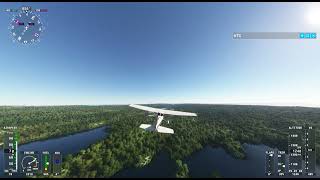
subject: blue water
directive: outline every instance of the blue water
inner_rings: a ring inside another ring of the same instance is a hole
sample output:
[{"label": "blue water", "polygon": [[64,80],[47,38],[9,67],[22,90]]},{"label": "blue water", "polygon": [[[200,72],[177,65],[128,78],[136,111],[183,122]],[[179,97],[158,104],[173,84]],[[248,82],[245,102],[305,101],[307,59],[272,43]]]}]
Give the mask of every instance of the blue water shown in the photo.
[{"label": "blue water", "polygon": [[[210,146],[206,146],[201,150],[192,154],[192,155],[183,161],[188,164],[189,172],[189,177],[200,178],[207,178],[212,177],[212,173],[216,171],[223,177],[229,178],[234,177],[238,177],[242,178],[249,177],[265,177],[265,151],[269,150],[273,150],[276,152],[277,150],[264,145],[260,145],[242,144],[247,156],[245,160],[236,159],[231,156],[222,148],[214,148]],[[158,156],[147,166],[142,168],[131,168],[123,170],[117,173],[114,177],[174,177],[176,168],[175,165],[175,161],[171,160],[168,153],[160,152]],[[317,172],[319,175],[319,167],[317,167]]]},{"label": "blue water", "polygon": [[[107,127],[101,127],[95,129],[71,135],[40,141],[33,142],[26,144],[18,146],[18,151],[46,151],[53,152],[58,151],[62,153],[62,156],[72,153],[76,153],[83,149],[87,148],[87,147],[96,142],[105,138],[107,134]],[[3,151],[4,150],[0,149],[0,176],[3,175],[3,168],[4,164]]]},{"label": "blue water", "polygon": [[247,156],[245,160],[236,159],[231,156],[222,148],[212,148],[211,146],[207,146],[200,151],[195,153],[185,161],[188,165],[191,177],[211,177],[214,170],[218,171],[222,177],[265,177],[264,173],[265,167],[265,151],[272,149],[268,147],[263,145],[252,145],[244,144],[243,147],[245,150]]},{"label": "blue water", "polygon": [[[245,160],[236,159],[231,157],[223,148],[212,148],[211,146],[207,146],[200,151],[195,153],[184,161],[188,164],[190,175],[192,177],[211,177],[214,170],[218,171],[222,177],[230,178],[234,178],[238,177],[242,178],[249,177],[267,177],[265,174],[265,152],[271,150],[277,153],[277,150],[269,147],[265,145],[260,145],[242,144],[247,156]],[[320,170],[319,165],[316,170],[319,176]],[[288,165],[288,155],[286,155],[286,160]],[[288,177],[287,175],[282,177]],[[278,177],[277,175],[273,177]],[[274,161],[277,162],[277,160]]]},{"label": "blue water", "polygon": [[99,140],[104,139],[107,133],[106,131],[106,127],[101,127],[95,129],[63,137],[55,138],[42,141],[38,141],[27,144],[25,144],[20,147],[19,146],[19,151],[30,151],[34,150],[39,151],[59,151],[63,154],[76,153],[82,149],[86,148],[90,145],[98,141]]}]

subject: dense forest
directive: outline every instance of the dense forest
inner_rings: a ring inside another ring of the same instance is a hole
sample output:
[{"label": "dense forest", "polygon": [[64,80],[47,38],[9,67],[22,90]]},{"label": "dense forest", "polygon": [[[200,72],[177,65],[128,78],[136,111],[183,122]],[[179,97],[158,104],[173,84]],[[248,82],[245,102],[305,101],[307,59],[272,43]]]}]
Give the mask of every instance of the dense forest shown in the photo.
[{"label": "dense forest", "polygon": [[[2,106],[0,109],[0,121],[1,127],[6,126],[17,126],[20,136],[20,144],[21,144],[37,140],[50,138],[52,137],[61,136],[97,127],[103,125],[107,117],[107,114],[111,111],[118,111],[116,106],[105,108],[102,106],[46,106],[39,107],[25,106],[18,107],[6,106]],[[0,131],[0,145],[3,140],[3,131]]]},{"label": "dense forest", "polygon": [[[167,150],[170,154],[172,159],[177,161],[177,177],[188,177],[188,166],[180,161],[208,144],[215,146],[221,146],[235,158],[246,158],[245,153],[241,145],[243,143],[259,144],[261,143],[287,151],[288,126],[295,125],[303,125],[307,123],[311,124],[319,129],[320,109],[295,107],[243,106],[201,105],[184,105],[168,106],[162,105],[162,107],[171,108],[178,110],[197,112],[199,116],[195,119],[183,117],[169,116],[165,118],[171,122],[165,125],[174,129],[176,134],[172,135],[146,132],[138,128],[139,124],[147,121],[152,122],[152,117],[146,116],[142,111],[125,108],[119,112],[120,117],[112,118],[108,122],[112,127],[111,135],[103,141],[94,145],[77,155],[68,158],[64,165],[66,170],[64,176],[81,177],[110,177],[123,168],[132,167],[139,161],[139,156],[147,155],[150,156],[157,154],[162,149]],[[80,171],[85,168],[88,171]],[[91,163],[92,159],[96,162]]]},{"label": "dense forest", "polygon": [[[133,167],[140,168],[147,157],[153,158],[160,151],[164,150],[169,152],[171,157],[176,163],[176,177],[190,177],[188,167],[184,162],[185,158],[206,145],[221,146],[231,155],[235,158],[245,159],[246,155],[241,145],[245,143],[258,144],[265,144],[271,147],[276,147],[282,150],[287,150],[288,126],[309,124],[315,127],[319,138],[320,120],[320,108],[258,106],[187,104],[174,105],[161,104],[150,106],[193,112],[198,114],[197,118],[188,117],[166,116],[161,125],[175,129],[175,134],[164,134],[144,131],[138,127],[142,123],[152,123],[155,119],[144,112],[127,106],[71,106],[49,107],[0,107],[0,123],[7,125],[17,125],[25,142],[74,132],[102,125],[110,125],[109,135],[103,140],[90,146],[89,148],[81,150],[78,154],[64,156],[62,177],[111,177],[124,168]],[[320,162],[319,140],[316,145],[317,149],[317,162]],[[220,177],[219,173],[214,171],[212,177]]]}]

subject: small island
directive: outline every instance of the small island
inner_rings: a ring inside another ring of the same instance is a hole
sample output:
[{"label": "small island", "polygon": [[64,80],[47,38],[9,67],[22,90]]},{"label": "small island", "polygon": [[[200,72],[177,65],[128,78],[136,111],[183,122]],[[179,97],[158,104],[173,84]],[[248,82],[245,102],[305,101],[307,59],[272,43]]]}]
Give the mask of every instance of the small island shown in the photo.
[{"label": "small island", "polygon": [[151,162],[152,159],[151,156],[144,156],[146,157],[141,156],[140,155],[139,160],[136,164],[135,167],[143,167],[147,165]]}]

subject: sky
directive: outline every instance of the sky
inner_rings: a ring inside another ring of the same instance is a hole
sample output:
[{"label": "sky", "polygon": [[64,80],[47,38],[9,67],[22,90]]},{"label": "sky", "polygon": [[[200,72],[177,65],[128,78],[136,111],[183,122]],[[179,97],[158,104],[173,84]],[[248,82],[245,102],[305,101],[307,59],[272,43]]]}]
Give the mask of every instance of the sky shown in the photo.
[{"label": "sky", "polygon": [[[104,104],[187,103],[242,104],[302,106],[320,107],[320,40],[232,40],[232,32],[320,32],[320,26],[315,19],[318,15],[311,10],[320,6],[316,3],[101,3],[19,3],[0,3],[0,105],[99,105]],[[2,11],[7,8],[18,8],[24,5],[48,9],[48,13],[40,13],[40,18],[46,29],[40,36],[41,42],[31,45],[24,45],[13,41],[8,28],[14,14]]]}]

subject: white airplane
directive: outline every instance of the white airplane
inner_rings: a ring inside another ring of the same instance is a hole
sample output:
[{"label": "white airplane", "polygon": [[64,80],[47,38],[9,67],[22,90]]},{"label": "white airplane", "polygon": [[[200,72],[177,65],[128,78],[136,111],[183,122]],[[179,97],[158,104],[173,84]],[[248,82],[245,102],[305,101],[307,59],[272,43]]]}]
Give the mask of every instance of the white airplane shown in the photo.
[{"label": "white airplane", "polygon": [[155,124],[141,124],[139,127],[145,130],[150,131],[154,131],[162,133],[167,133],[174,134],[174,130],[172,129],[161,126],[160,125],[162,121],[164,118],[164,114],[180,116],[196,116],[198,115],[194,113],[177,111],[161,109],[138,105],[132,104],[128,105],[131,107],[150,112],[157,113],[157,120]]}]

